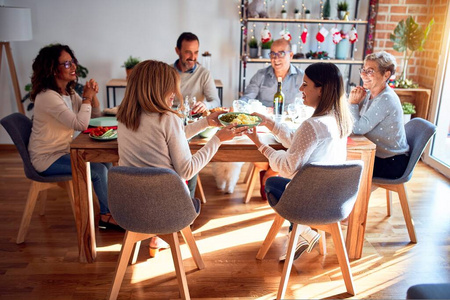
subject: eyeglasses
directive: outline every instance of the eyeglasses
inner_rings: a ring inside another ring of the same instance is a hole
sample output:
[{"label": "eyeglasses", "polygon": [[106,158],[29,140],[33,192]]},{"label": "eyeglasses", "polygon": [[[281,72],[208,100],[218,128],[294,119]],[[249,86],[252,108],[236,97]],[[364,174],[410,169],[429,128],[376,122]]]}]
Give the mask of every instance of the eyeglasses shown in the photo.
[{"label": "eyeglasses", "polygon": [[271,59],[280,58],[284,58],[286,55],[287,54],[291,52],[292,51],[283,51],[275,52],[271,51],[269,54]]},{"label": "eyeglasses", "polygon": [[372,76],[377,72],[373,69],[366,69],[362,68],[361,67],[360,72],[361,75],[366,74],[368,76]]},{"label": "eyeglasses", "polygon": [[64,63],[59,63],[59,65],[63,65],[65,69],[69,69],[72,65],[72,64],[77,65],[78,63],[79,62],[75,59],[71,59],[73,60],[62,62]]}]

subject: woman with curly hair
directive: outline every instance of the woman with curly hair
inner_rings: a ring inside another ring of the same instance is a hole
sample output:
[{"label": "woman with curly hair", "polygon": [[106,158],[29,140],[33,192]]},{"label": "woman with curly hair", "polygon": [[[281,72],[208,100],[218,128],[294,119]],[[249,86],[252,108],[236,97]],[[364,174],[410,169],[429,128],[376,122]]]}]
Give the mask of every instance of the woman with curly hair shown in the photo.
[{"label": "woman with curly hair", "polygon": [[[74,90],[78,78],[76,73],[78,62],[72,50],[66,45],[56,44],[43,47],[33,62],[33,69],[31,99],[34,103],[34,112],[33,125],[28,148],[32,164],[37,171],[43,175],[72,174],[69,150],[75,131],[81,131],[87,129],[90,119],[101,115],[98,99],[96,95],[98,91],[98,84],[92,79],[85,84],[81,98]],[[107,174],[110,163],[91,163],[91,177],[95,191],[100,203],[100,215],[99,227],[103,229],[110,228],[120,229],[109,213],[107,197]]]}]

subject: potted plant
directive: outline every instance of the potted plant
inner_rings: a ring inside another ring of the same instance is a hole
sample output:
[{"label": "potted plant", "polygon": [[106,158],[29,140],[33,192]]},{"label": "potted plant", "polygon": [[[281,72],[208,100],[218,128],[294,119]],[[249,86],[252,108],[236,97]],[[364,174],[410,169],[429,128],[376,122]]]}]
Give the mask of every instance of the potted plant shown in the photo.
[{"label": "potted plant", "polygon": [[257,58],[258,56],[258,43],[255,37],[252,37],[249,42],[248,44],[250,49],[250,58]]},{"label": "potted plant", "polygon": [[281,10],[281,15],[282,19],[286,19],[287,17],[287,11],[284,9]]},{"label": "potted plant", "polygon": [[330,17],[330,8],[331,10],[330,4],[330,0],[326,0],[323,7],[323,19],[328,20]]},{"label": "potted plant", "polygon": [[270,59],[269,54],[271,50],[271,46],[273,42],[273,40],[271,40],[269,41],[261,44],[261,53],[263,58],[265,58]]},{"label": "potted plant", "polygon": [[311,10],[307,9],[305,11],[305,17],[306,19],[310,19],[310,11]]},{"label": "potted plant", "polygon": [[140,59],[135,57],[133,57],[130,55],[128,59],[123,63],[125,64],[121,66],[126,68],[126,77],[128,80],[128,77],[135,65],[136,66],[139,62],[140,64]]},{"label": "potted plant", "polygon": [[296,8],[294,11],[294,18],[296,19],[300,19],[301,17],[300,18],[301,13],[300,15],[300,10]]},{"label": "potted plant", "polygon": [[348,11],[348,4],[345,0],[344,2],[338,2],[337,6],[338,16],[340,20],[343,20],[345,16],[347,11]]},{"label": "potted plant", "polygon": [[424,51],[423,46],[434,23],[434,18],[430,20],[430,21],[424,31],[421,26],[415,22],[413,18],[410,16],[405,20],[407,21],[401,20],[394,30],[393,34],[390,34],[390,39],[394,44],[393,49],[399,52],[404,52],[403,65],[402,72],[400,78],[401,80],[405,80],[407,77],[407,70],[408,62],[411,57],[415,51]]},{"label": "potted plant", "polygon": [[416,113],[415,106],[415,105],[409,102],[404,102],[403,101],[402,106],[404,121],[405,125],[411,118],[411,115]]}]

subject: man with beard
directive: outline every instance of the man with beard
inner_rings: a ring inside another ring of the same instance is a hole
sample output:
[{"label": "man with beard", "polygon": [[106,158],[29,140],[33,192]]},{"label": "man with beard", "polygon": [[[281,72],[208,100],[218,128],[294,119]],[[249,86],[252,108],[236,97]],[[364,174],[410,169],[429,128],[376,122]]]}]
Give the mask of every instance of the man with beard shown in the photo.
[{"label": "man with beard", "polygon": [[[196,97],[197,101],[192,109],[192,113],[200,113],[208,109],[211,109],[220,106],[220,102],[214,80],[208,70],[197,63],[197,59],[199,52],[199,41],[197,36],[190,32],[184,32],[178,38],[175,50],[179,58],[174,64],[174,66],[179,72],[181,81],[180,85],[181,93],[184,97],[189,96],[189,98]],[[178,105],[177,101],[175,101],[174,105]]]}]

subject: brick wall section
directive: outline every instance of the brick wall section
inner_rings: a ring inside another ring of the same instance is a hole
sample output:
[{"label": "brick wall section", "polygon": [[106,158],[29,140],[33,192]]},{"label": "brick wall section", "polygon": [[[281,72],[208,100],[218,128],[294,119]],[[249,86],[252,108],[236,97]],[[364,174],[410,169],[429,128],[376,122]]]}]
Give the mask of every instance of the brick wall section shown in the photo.
[{"label": "brick wall section", "polygon": [[415,52],[408,63],[408,70],[407,77],[422,86],[428,88],[433,88],[439,59],[439,54],[441,47],[441,41],[444,31],[444,24],[449,0],[379,0],[378,9],[378,16],[376,21],[374,51],[379,51],[384,50],[394,55],[397,59],[397,79],[401,74],[403,59],[403,55],[392,48],[393,44],[388,37],[393,31],[400,20],[405,20],[410,14],[424,29],[432,18],[436,19],[428,39],[424,46],[424,52]]}]

